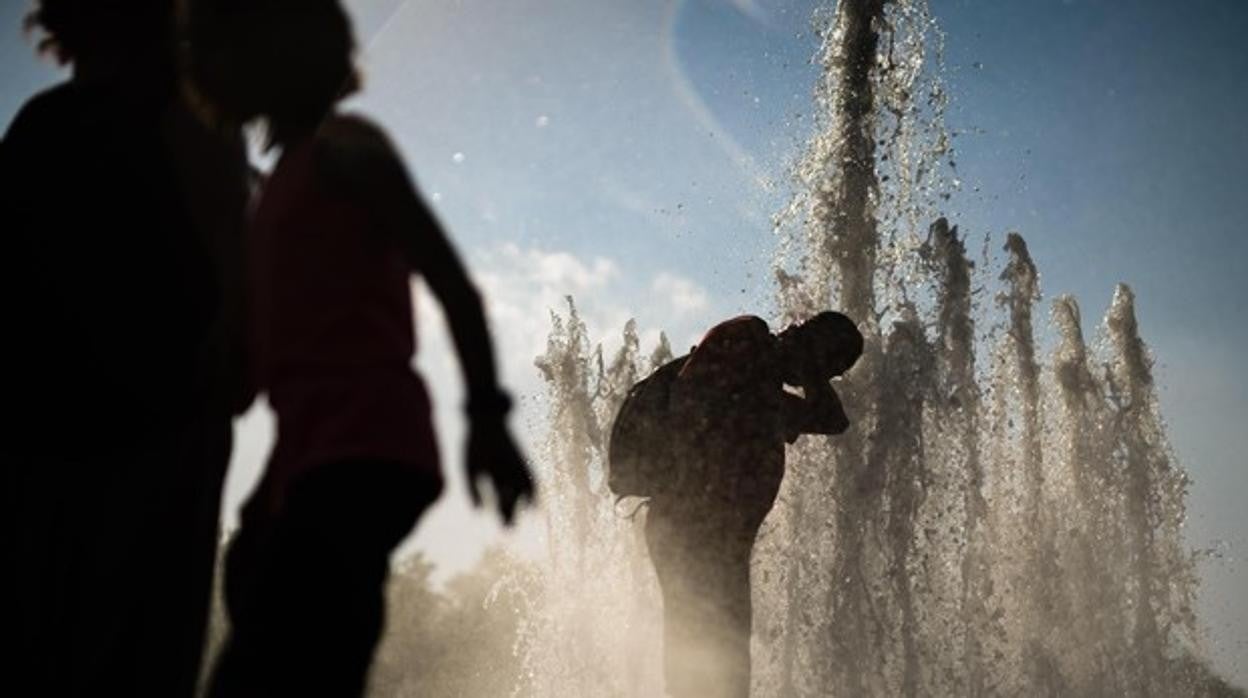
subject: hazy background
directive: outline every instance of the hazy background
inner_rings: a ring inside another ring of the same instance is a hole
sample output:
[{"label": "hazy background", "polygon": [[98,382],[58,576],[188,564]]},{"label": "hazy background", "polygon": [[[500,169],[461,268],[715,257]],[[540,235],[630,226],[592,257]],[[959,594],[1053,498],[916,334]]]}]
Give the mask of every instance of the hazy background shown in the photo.
[{"label": "hazy background", "polygon": [[[809,133],[817,40],[809,28],[814,2],[753,0],[619,1],[607,0],[349,0],[360,41],[366,91],[351,104],[386,125],[487,293],[505,379],[522,400],[513,424],[537,452],[545,406],[533,358],[544,349],[550,314],[572,293],[594,336],[616,344],[626,318],[637,317],[647,345],[665,328],[679,351],[719,318],[740,312],[771,313],[771,218],[789,198],[788,170]],[[1117,281],[1136,288],[1142,332],[1155,353],[1163,409],[1178,456],[1192,477],[1188,542],[1216,553],[1202,569],[1201,611],[1218,671],[1248,685],[1248,535],[1248,429],[1248,379],[1240,359],[1248,339],[1244,267],[1248,244],[1240,211],[1248,169],[1248,4],[1239,0],[1066,0],[931,0],[946,37],[945,64],[961,188],[944,211],[979,246],[989,233],[994,254],[1010,229],[1026,235],[1048,298],[1067,291],[1081,299],[1086,331],[1092,333]],[[459,477],[462,429],[458,372],[436,311],[422,299],[420,366],[434,388],[451,488],[409,544],[427,551],[442,576],[467,568],[500,533],[492,518],[470,512]],[[0,11],[0,125],[6,126],[25,97],[60,78],[20,31],[24,1],[5,0]],[[271,436],[270,416],[260,407],[243,420],[228,496],[231,514],[257,475]],[[542,554],[540,517],[534,514],[506,540],[531,555]]]}]

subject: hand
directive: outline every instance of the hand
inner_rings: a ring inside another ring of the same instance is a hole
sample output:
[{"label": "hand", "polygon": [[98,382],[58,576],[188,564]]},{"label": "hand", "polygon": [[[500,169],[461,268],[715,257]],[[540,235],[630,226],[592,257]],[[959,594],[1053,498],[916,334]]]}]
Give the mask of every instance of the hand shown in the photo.
[{"label": "hand", "polygon": [[532,503],[535,496],[534,484],[529,469],[507,429],[501,415],[475,418],[470,428],[466,467],[467,482],[470,496],[474,506],[481,506],[482,500],[478,480],[485,478],[493,489],[499,513],[505,525],[511,525],[518,507],[522,503]]},{"label": "hand", "polygon": [[828,379],[815,379],[803,385],[803,390],[808,403],[819,415],[813,419],[821,426],[819,433],[834,435],[842,434],[849,428],[850,422],[838,394]]},{"label": "hand", "polygon": [[839,395],[831,385],[826,381],[822,383],[827,386],[829,399],[826,408],[829,413],[828,417],[831,429],[830,433],[834,435],[842,434],[848,430],[851,424]]}]

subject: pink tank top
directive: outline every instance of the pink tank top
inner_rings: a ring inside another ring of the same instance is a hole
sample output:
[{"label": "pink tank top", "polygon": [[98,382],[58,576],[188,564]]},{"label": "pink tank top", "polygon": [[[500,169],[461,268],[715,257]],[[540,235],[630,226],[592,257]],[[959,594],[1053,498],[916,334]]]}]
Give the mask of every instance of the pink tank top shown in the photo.
[{"label": "pink tank top", "polygon": [[250,242],[253,370],[258,390],[266,393],[277,418],[277,437],[257,499],[276,508],[292,481],[308,469],[327,463],[351,460],[379,460],[407,465],[436,480],[440,480],[439,456],[431,419],[431,405],[423,382],[410,365],[415,351],[414,318],[410,287],[411,270],[399,239],[383,231],[371,216],[319,171],[314,141],[306,141],[287,150],[264,188],[254,218]]}]

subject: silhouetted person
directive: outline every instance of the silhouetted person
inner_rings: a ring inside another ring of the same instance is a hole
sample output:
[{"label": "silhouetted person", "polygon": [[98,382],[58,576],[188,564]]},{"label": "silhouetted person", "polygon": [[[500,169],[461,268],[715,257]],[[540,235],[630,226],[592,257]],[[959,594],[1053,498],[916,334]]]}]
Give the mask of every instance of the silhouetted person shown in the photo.
[{"label": "silhouetted person", "polygon": [[0,217],[5,263],[0,278],[4,339],[0,351],[6,411],[1,442],[4,484],[5,628],[18,649],[5,657],[8,691],[26,685],[39,695],[191,696],[201,656],[216,545],[221,487],[229,455],[237,369],[237,262],[241,262],[241,224],[247,193],[241,139],[211,132],[193,117],[179,96],[171,0],[42,0],[35,5],[30,29],[44,34],[43,48],[72,68],[72,78],[28,100],[0,142]]},{"label": "silhouetted person", "polygon": [[227,556],[226,595],[233,630],[214,674],[212,694],[224,698],[290,695],[351,696],[360,694],[382,626],[389,555],[441,492],[443,484],[428,395],[411,365],[414,346],[410,279],[418,272],[444,307],[467,382],[470,429],[466,469],[474,499],[478,477],[489,479],[505,522],[533,492],[531,478],[504,424],[510,401],[497,385],[491,343],[478,295],[439,226],[416,193],[393,147],[377,128],[362,118],[336,114],[336,103],[356,87],[351,28],[343,10],[333,0],[201,0],[192,9],[190,24],[194,72],[205,94],[223,112],[243,121],[262,117],[282,155],[262,190],[249,237],[253,344],[257,384],[277,414],[277,440],[261,482],[244,508],[241,530]]},{"label": "silhouetted person", "polygon": [[[755,538],[778,493],[784,473],[785,443],[795,441],[800,434],[839,434],[849,427],[848,419],[829,380],[849,370],[862,352],[862,338],[852,321],[839,313],[825,312],[773,336],[764,320],[751,316],[738,317],[713,327],[687,357],[679,358],[679,371],[671,381],[667,424],[672,431],[670,455],[678,472],[667,486],[651,495],[646,520],[646,542],[658,576],[664,604],[665,673],[668,693],[676,698],[743,698],[749,694],[751,617],[750,558]],[[785,390],[784,385],[803,389],[802,397]]]}]

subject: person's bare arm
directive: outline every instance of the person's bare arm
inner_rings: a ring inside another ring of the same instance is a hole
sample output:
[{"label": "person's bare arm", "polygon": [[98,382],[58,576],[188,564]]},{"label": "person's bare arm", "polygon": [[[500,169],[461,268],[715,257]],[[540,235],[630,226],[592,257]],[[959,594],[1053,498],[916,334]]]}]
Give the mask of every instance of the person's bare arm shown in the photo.
[{"label": "person's bare arm", "polygon": [[386,231],[399,237],[414,271],[423,275],[431,291],[445,311],[467,389],[470,432],[466,465],[470,496],[477,506],[481,501],[478,481],[484,477],[492,485],[501,517],[510,524],[518,505],[534,498],[534,487],[530,472],[504,423],[512,402],[498,385],[493,348],[483,309],[481,298],[443,230],[421,199],[396,153],[379,129],[359,119],[341,116],[325,127],[323,136],[333,144],[331,169],[342,173]]},{"label": "person's bare arm", "polygon": [[396,228],[402,232],[409,259],[414,269],[421,273],[433,294],[445,311],[467,388],[469,413],[473,416],[497,416],[505,413],[508,406],[498,385],[492,340],[488,331],[481,298],[460,260],[439,225],[413,192],[404,206],[408,209],[396,223]]},{"label": "person's bare arm", "polygon": [[801,386],[805,395],[800,397],[787,392],[784,395],[784,412],[786,439],[791,444],[802,434],[822,434],[833,435],[842,433],[847,430],[850,424],[839,397],[828,381],[809,381],[807,385]]}]

